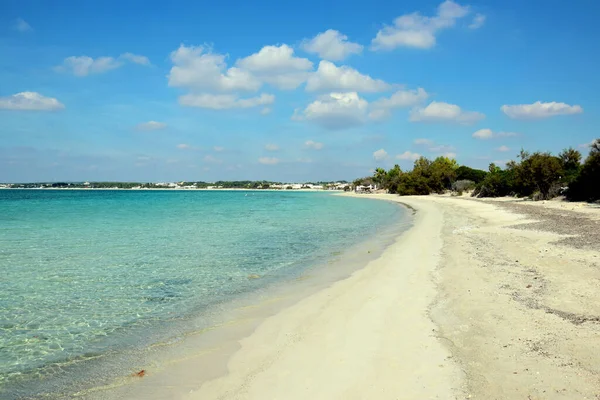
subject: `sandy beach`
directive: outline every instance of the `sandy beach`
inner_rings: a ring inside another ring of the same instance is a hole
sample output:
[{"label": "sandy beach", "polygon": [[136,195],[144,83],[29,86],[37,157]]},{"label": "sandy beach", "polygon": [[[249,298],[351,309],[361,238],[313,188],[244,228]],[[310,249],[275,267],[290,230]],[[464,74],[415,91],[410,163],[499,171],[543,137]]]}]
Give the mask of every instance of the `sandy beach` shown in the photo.
[{"label": "sandy beach", "polygon": [[176,380],[154,379],[151,370],[142,385],[164,394],[170,390],[171,398],[200,399],[575,399],[598,399],[600,395],[600,303],[597,299],[600,287],[600,209],[589,206],[560,203],[536,203],[488,201],[436,196],[416,197],[399,197],[391,195],[359,195],[376,199],[401,202],[415,210],[415,223],[377,258],[349,276],[278,311],[258,323],[248,335],[234,346],[222,369],[217,362],[209,379],[204,379],[214,360],[200,353],[178,371],[186,372]]}]

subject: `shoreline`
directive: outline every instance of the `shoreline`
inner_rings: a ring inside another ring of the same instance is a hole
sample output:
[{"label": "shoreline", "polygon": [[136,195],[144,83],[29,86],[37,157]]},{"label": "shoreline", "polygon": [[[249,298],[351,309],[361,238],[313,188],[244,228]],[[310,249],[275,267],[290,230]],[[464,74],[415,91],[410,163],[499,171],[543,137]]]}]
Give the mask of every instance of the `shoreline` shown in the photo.
[{"label": "shoreline", "polygon": [[[115,379],[75,392],[71,391],[51,396],[91,399],[148,399],[181,398],[201,382],[213,379],[227,373],[227,362],[239,347],[238,342],[250,334],[265,320],[311,295],[328,287],[338,281],[343,280],[375,258],[402,232],[412,224],[412,217],[397,205],[392,205],[399,208],[397,223],[383,225],[376,234],[338,252],[332,247],[329,257],[315,264],[311,264],[285,278],[269,283],[265,287],[239,296],[215,307],[209,314],[217,316],[206,320],[206,312],[196,318],[206,327],[187,332],[174,341],[156,343],[145,350],[142,355],[125,364],[131,367]],[[134,374],[143,369],[145,373],[142,380]],[[118,365],[122,365],[127,356],[121,356]]]},{"label": "shoreline", "polygon": [[149,376],[117,393],[116,397],[153,399],[168,398],[191,399],[304,399],[363,398],[396,399],[401,392],[403,398],[459,398],[464,393],[462,371],[437,336],[437,328],[429,317],[429,307],[437,295],[431,276],[439,262],[439,254],[443,245],[440,234],[442,215],[434,206],[407,203],[417,209],[412,227],[394,238],[378,257],[362,263],[347,277],[335,280],[281,307],[265,318],[260,318],[257,324],[240,339],[231,342],[227,358],[213,352],[198,354],[198,348],[191,342],[185,362],[169,366],[161,376]]},{"label": "shoreline", "polygon": [[589,234],[597,227],[600,233],[600,210],[596,208],[566,208],[555,205],[504,202],[437,196],[402,197],[384,194],[339,194],[396,203],[413,211],[413,225],[408,229],[395,234],[372,255],[368,245],[347,254],[339,262],[347,272],[325,278],[318,269],[236,308],[224,318],[222,324],[191,335],[175,346],[165,342],[157,351],[166,351],[170,356],[150,363],[145,378],[125,377],[111,386],[78,393],[76,398],[95,399],[288,399],[466,399],[595,399],[600,391],[600,303],[596,302],[600,281],[600,235]]}]

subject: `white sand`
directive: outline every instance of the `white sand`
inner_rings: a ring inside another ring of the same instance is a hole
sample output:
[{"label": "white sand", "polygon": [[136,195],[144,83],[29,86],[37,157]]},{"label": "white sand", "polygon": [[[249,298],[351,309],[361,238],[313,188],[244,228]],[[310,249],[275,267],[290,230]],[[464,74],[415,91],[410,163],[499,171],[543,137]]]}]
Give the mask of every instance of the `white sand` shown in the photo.
[{"label": "white sand", "polygon": [[242,341],[240,349],[228,363],[229,374],[207,383],[186,398],[193,399],[451,399],[459,395],[462,384],[462,373],[450,358],[449,352],[436,337],[436,327],[428,316],[428,307],[434,300],[436,293],[431,274],[439,263],[439,251],[442,245],[441,237],[442,215],[436,207],[422,204],[414,227],[387,249],[382,256],[351,276],[307,298],[264,321],[252,335]]},{"label": "white sand", "polygon": [[[365,197],[403,202],[418,210],[414,227],[405,233],[378,258],[353,274],[257,322],[256,328],[235,346],[221,369],[217,358],[190,350],[191,363],[174,365],[166,370],[172,377],[154,380],[152,368],[140,384],[155,388],[157,398],[179,398],[183,387],[189,400],[227,399],[409,399],[523,399],[600,399],[600,248],[581,250],[552,243],[561,237],[552,233],[511,228],[515,224],[528,222],[524,217],[499,208],[498,203],[435,196],[402,198],[390,195],[359,195]],[[592,219],[598,220],[600,209],[585,212]]]}]

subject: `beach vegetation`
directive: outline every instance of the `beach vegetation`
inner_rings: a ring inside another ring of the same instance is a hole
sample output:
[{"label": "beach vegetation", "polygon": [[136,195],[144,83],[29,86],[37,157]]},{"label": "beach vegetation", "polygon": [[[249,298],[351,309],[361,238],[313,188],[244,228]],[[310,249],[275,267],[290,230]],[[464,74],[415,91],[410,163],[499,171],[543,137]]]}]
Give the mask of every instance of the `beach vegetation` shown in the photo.
[{"label": "beach vegetation", "polygon": [[[397,165],[388,170],[377,168],[370,180],[390,193],[402,195],[424,195],[451,191],[458,194],[471,190],[474,197],[498,197],[507,196],[526,197],[535,200],[544,200],[563,195],[569,200],[595,201],[600,200],[600,138],[590,145],[590,153],[582,164],[582,154],[571,147],[564,150],[556,156],[548,152],[529,152],[523,149],[517,154],[516,159],[506,162],[503,169],[494,163],[490,164],[487,171],[481,170],[458,164],[455,159],[441,156],[431,160],[422,156],[415,160],[412,170],[404,171]],[[360,182],[366,182],[368,178],[361,178]]]}]

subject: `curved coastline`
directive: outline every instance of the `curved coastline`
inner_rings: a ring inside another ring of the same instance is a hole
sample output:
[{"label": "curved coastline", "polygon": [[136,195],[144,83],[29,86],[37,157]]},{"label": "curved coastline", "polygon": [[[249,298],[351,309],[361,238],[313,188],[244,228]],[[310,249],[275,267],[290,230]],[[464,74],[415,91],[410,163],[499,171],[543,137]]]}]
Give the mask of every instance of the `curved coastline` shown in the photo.
[{"label": "curved coastline", "polygon": [[[429,307],[437,295],[431,276],[439,262],[442,215],[436,207],[403,201],[401,205],[416,209],[413,226],[401,233],[375,258],[358,260],[360,265],[349,275],[320,286],[305,287],[286,302],[275,296],[246,308],[246,317],[236,316],[220,327],[188,342],[183,348],[180,359],[154,374],[98,396],[89,393],[88,398],[110,398],[153,399],[165,398],[198,399],[252,399],[275,398],[298,399],[357,399],[361,398],[396,399],[401,392],[403,398],[452,398],[462,392],[462,371],[437,337],[437,328],[429,316]],[[401,203],[396,196],[367,196]]]}]

